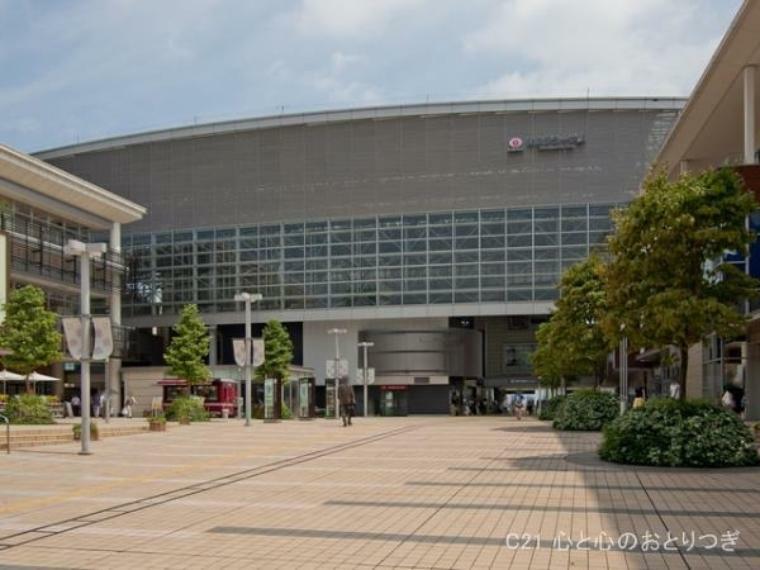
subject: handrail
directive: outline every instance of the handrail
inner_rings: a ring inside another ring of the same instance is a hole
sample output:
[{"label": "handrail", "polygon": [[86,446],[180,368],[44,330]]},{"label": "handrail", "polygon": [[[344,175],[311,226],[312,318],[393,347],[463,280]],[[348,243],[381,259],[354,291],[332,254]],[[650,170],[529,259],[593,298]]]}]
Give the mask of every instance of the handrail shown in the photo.
[{"label": "handrail", "polygon": [[6,425],[6,436],[7,450],[7,454],[10,454],[10,423],[8,417],[2,414],[0,414],[0,420],[4,421]]}]

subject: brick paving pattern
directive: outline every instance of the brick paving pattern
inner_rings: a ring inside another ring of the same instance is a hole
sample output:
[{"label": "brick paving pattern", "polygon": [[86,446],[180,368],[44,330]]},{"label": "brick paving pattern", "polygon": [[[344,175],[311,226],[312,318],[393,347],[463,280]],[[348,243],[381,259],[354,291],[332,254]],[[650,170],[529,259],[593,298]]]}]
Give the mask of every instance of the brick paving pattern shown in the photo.
[{"label": "brick paving pattern", "polygon": [[[357,418],[354,428],[344,429],[334,421],[256,423],[248,430],[237,421],[170,427],[170,431],[111,438],[93,444],[95,456],[78,457],[76,443],[35,447],[0,456],[0,568],[378,568],[464,569],[469,568],[760,568],[760,469],[703,470],[637,469],[600,463],[594,456],[599,434],[554,432],[544,423],[495,417]],[[634,548],[620,546],[626,532],[638,539]],[[734,553],[727,534],[739,530]],[[668,534],[679,539],[664,549]],[[526,548],[515,548],[523,539],[529,542]],[[656,548],[651,541],[655,534],[661,538]],[[720,542],[711,547],[713,534]]]}]

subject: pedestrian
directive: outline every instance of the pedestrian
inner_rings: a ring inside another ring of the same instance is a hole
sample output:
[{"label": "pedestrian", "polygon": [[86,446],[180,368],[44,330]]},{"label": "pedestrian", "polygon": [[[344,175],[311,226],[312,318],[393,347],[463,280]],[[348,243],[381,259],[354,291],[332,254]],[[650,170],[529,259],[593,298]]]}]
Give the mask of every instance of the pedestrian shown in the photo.
[{"label": "pedestrian", "polygon": [[97,418],[100,416],[101,404],[101,396],[100,392],[95,392],[92,397],[93,417]]},{"label": "pedestrian", "polygon": [[136,404],[136,399],[131,394],[126,398],[124,407],[122,411],[122,414],[124,417],[131,418],[133,417],[133,408]]},{"label": "pedestrian", "polygon": [[338,391],[338,395],[340,404],[340,411],[343,424],[344,427],[352,425],[352,418],[354,414],[355,402],[355,397],[353,388],[349,383],[347,378],[341,379]]},{"label": "pedestrian", "polygon": [[80,398],[76,395],[74,395],[71,399],[71,405],[74,417],[75,416],[76,417],[80,416],[81,408],[81,402]]},{"label": "pedestrian", "polygon": [[525,398],[521,392],[519,392],[514,395],[512,402],[512,406],[515,417],[521,422],[524,412],[525,408]]},{"label": "pedestrian", "polygon": [[644,408],[646,400],[644,394],[643,388],[637,388],[635,392],[635,397],[633,401],[632,408],[636,409]]}]

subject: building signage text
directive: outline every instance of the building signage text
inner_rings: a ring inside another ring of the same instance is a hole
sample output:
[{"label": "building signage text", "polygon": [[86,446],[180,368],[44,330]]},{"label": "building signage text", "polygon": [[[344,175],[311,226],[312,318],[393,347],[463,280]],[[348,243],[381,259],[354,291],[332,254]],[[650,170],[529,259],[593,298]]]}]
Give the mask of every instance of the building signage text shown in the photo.
[{"label": "building signage text", "polygon": [[563,150],[571,150],[577,148],[585,143],[585,135],[573,134],[571,135],[552,135],[524,138],[517,136],[512,136],[507,139],[507,152],[511,153],[522,152],[527,149],[534,149],[540,151]]}]

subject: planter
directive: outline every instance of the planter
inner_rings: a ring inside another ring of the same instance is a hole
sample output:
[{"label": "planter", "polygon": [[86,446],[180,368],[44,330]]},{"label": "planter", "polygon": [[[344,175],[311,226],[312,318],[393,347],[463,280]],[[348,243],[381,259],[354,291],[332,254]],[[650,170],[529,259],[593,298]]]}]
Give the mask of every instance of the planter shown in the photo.
[{"label": "planter", "polygon": [[183,417],[178,420],[180,425],[190,425],[191,422],[189,418],[185,417]]},{"label": "planter", "polygon": [[161,421],[149,421],[149,431],[160,432],[166,432],[166,420]]}]

